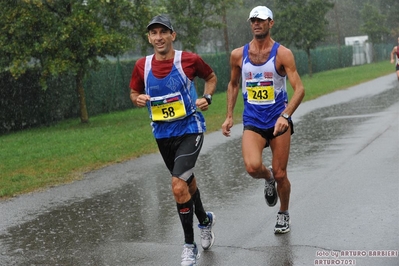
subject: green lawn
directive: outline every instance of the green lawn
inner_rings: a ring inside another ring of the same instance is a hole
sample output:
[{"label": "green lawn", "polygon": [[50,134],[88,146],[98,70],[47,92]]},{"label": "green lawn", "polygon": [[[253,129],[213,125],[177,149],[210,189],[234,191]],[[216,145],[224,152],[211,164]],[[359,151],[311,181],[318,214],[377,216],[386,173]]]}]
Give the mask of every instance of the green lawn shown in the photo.
[{"label": "green lawn", "polygon": [[[146,108],[142,108],[91,117],[89,124],[81,124],[78,119],[64,121],[54,126],[24,131],[7,135],[0,136],[0,198],[5,199],[22,193],[26,193],[77,180],[82,178],[85,172],[141,156],[145,154],[156,152],[157,148],[152,135]],[[393,72],[394,68],[388,61],[378,63],[318,73],[314,74],[311,79],[306,76],[302,77],[306,92],[305,101],[316,98],[327,93],[352,86]],[[226,93],[219,93],[213,96],[213,103],[208,111],[204,113],[207,120],[208,132],[219,130],[225,118],[226,102]],[[242,101],[240,97],[235,108],[235,118],[237,124],[241,121]]]}]

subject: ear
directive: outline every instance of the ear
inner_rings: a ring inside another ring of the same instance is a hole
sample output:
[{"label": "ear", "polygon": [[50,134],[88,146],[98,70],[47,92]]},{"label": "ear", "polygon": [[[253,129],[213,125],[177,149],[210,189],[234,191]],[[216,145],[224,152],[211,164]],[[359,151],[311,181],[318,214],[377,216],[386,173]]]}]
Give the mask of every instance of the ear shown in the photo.
[{"label": "ear", "polygon": [[151,45],[151,41],[150,38],[149,33],[147,35],[148,41]]},{"label": "ear", "polygon": [[172,41],[175,41],[177,35],[176,32],[172,32],[171,36],[172,34]]},{"label": "ear", "polygon": [[270,20],[269,23],[270,28],[272,28],[274,24],[274,20]]}]

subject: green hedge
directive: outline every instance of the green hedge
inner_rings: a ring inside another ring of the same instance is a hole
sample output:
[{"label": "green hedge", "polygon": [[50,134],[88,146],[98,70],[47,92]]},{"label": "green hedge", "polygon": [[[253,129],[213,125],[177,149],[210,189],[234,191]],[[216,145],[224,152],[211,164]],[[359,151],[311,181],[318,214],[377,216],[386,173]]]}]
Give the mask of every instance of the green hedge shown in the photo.
[{"label": "green hedge", "polygon": [[[39,72],[34,69],[30,69],[22,76],[16,80],[7,72],[0,73],[0,134],[45,125],[51,125],[59,121],[70,118],[79,118],[79,100],[76,91],[75,78],[71,75],[65,75],[52,78],[47,81],[49,89],[43,90],[39,83]],[[84,83],[87,107],[90,116],[113,111],[131,108],[132,104],[129,97],[129,82],[134,63],[135,62],[104,62],[98,71],[91,71],[87,76]]]},{"label": "green hedge", "polygon": [[135,61],[117,61],[115,62],[104,62],[99,70],[90,72],[86,78],[84,84],[86,98],[87,108],[90,116],[118,110],[124,110],[132,107],[133,106],[130,99],[130,93],[129,84]]},{"label": "green hedge", "polygon": [[64,119],[77,116],[78,112],[77,98],[73,82],[74,78],[67,75],[53,78],[48,81],[49,86],[49,90],[43,90],[39,84],[39,72],[32,69],[16,80],[7,72],[0,73],[0,133],[20,130],[34,126],[46,125]]},{"label": "green hedge", "polygon": [[[333,47],[323,47],[312,50],[311,49],[312,69],[313,73],[315,73],[329,70],[351,66],[352,64],[352,54],[353,54],[351,46],[343,46],[339,47],[335,46]],[[299,50],[293,50],[297,68],[299,74],[302,75],[308,74],[308,60],[306,52]]]},{"label": "green hedge", "polygon": [[[39,85],[39,76],[38,71],[31,69],[16,81],[8,72],[0,73],[0,134],[40,126],[53,124],[61,120],[79,117],[79,104],[75,86],[74,77],[70,75],[66,75],[48,80],[48,90],[43,90]],[[131,74],[135,61],[118,61],[104,62],[98,71],[91,71],[85,80],[84,85],[89,116],[115,111],[128,109],[133,107],[129,97],[130,92],[129,85]],[[344,46],[339,47],[329,47],[319,48],[311,51],[313,66],[313,73],[338,68],[347,67],[352,64],[352,48]],[[205,61],[212,66],[218,78],[217,92],[226,91],[230,76],[229,57],[224,53],[202,55]],[[309,73],[306,52],[293,50],[299,74],[303,75]],[[377,59],[386,60],[390,53],[388,46],[375,46]],[[197,78],[196,84],[199,95],[203,93],[203,81]]]}]

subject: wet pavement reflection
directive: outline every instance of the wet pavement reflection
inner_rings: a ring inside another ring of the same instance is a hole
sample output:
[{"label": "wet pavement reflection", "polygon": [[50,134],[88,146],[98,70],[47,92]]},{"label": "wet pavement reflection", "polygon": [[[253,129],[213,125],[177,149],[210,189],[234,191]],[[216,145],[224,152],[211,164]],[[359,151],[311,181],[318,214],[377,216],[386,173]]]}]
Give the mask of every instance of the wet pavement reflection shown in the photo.
[{"label": "wet pavement reflection", "polygon": [[290,164],[297,165],[301,165],[302,158],[317,158],[318,160],[307,160],[306,168],[312,168],[321,160],[325,159],[329,156],[342,152],[347,144],[352,140],[346,136],[354,132],[355,127],[374,117],[377,113],[382,112],[390,106],[398,102],[399,95],[397,88],[393,88],[380,94],[368,97],[360,98],[344,103],[321,108],[304,115],[301,119],[299,123],[295,124],[295,128],[296,132],[293,136],[293,141],[291,147],[290,160]]},{"label": "wet pavement reflection", "polygon": [[[141,176],[128,184],[91,198],[68,202],[42,213],[33,219],[10,228],[0,236],[1,255],[6,265],[104,265],[99,260],[98,247],[108,243],[133,242],[167,242],[171,233],[170,227],[176,227],[176,208],[170,188],[170,179],[163,163],[148,166],[148,173],[136,173]],[[344,137],[353,132],[356,126],[367,121],[377,113],[382,112],[399,100],[396,87],[377,95],[357,99],[349,102],[318,109],[303,116],[295,125],[290,157],[290,166],[312,168],[316,162],[313,158],[326,158],[333,153],[338,153],[345,149],[345,143],[351,140]],[[199,177],[199,183],[204,201],[211,199],[215,209],[227,208],[243,195],[260,185],[246,175],[241,156],[241,140],[237,138],[217,147],[210,152],[200,156],[195,171]],[[290,247],[289,236],[279,239],[283,248],[275,251],[287,260],[285,265],[293,265],[294,258],[288,256]],[[265,161],[270,161],[270,150],[265,150]]]}]

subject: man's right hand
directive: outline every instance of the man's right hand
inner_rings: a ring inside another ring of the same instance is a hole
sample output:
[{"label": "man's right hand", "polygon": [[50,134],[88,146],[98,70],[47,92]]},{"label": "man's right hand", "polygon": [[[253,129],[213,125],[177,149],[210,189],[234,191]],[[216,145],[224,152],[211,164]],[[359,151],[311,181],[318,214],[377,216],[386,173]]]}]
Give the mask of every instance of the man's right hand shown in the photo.
[{"label": "man's right hand", "polygon": [[151,100],[150,99],[150,96],[145,94],[141,94],[137,96],[136,100],[136,104],[138,107],[142,107],[146,106],[147,101]]},{"label": "man's right hand", "polygon": [[230,130],[233,125],[233,119],[231,118],[226,118],[225,122],[222,125],[222,132],[224,136],[229,137],[230,135],[231,130],[230,132]]}]

